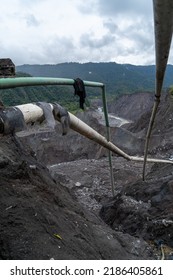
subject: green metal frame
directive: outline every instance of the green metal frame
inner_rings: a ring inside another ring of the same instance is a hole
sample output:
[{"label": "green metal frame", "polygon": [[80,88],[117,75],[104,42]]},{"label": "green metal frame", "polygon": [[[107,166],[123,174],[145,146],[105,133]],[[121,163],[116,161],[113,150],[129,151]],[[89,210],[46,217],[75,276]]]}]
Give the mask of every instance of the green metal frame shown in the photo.
[{"label": "green metal frame", "polygon": [[[58,78],[36,77],[21,77],[19,78],[1,78],[0,81],[0,89],[7,89],[11,88],[28,86],[32,86],[61,85],[71,86],[74,85],[74,80],[72,79]],[[85,86],[92,87],[98,87],[102,89],[102,97],[104,114],[106,127],[107,129],[107,141],[110,141],[110,130],[108,114],[107,106],[106,93],[106,88],[104,84],[103,83],[88,81],[83,81]],[[108,150],[109,156],[109,162],[111,179],[112,193],[114,197],[114,181],[112,163],[112,152]]]},{"label": "green metal frame", "polygon": [[[21,77],[19,78],[1,78],[0,81],[0,89],[5,89],[19,87],[28,86],[32,86],[51,85],[72,85],[74,84],[74,80],[73,79],[57,78],[38,77]],[[104,87],[104,84],[96,82],[84,81],[85,86],[98,87]]]}]

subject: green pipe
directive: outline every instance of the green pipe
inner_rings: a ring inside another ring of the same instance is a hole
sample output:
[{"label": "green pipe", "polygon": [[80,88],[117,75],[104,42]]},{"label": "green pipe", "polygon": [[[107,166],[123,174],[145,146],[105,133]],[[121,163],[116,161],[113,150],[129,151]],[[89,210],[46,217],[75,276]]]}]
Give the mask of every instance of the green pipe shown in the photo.
[{"label": "green pipe", "polygon": [[108,111],[107,107],[106,94],[106,90],[105,85],[103,85],[102,90],[102,94],[103,108],[105,120],[106,125],[107,129],[107,140],[110,141],[110,128],[109,124]]},{"label": "green pipe", "polygon": [[[36,77],[22,77],[20,78],[1,78],[0,81],[0,89],[5,89],[18,87],[31,86],[52,85],[74,85],[74,80],[72,79],[58,78]],[[94,82],[90,81],[84,81],[84,85],[86,86],[93,87],[101,87],[102,89],[102,96],[104,113],[107,131],[107,141],[110,141],[110,132],[108,116],[107,108],[106,95],[105,87],[103,83]],[[113,178],[112,159],[112,153],[113,152],[109,151],[109,161],[111,178],[112,190],[113,196],[114,194],[114,182]]]},{"label": "green pipe", "polygon": [[[0,89],[6,89],[18,87],[31,86],[38,86],[45,85],[43,86],[50,85],[74,85],[74,81],[73,79],[59,78],[36,77],[22,77],[18,78],[1,78],[0,81]],[[84,81],[84,85],[86,86],[93,87],[100,87],[102,90],[102,92],[103,108],[104,112],[105,120],[107,131],[107,141],[110,141],[110,131],[108,115],[107,107],[106,94],[105,86],[103,83],[88,81]],[[111,178],[112,192],[114,196],[114,182],[112,164],[112,153],[113,152],[109,151],[109,161]]]},{"label": "green pipe", "polygon": [[[107,140],[108,142],[111,141],[110,130],[109,120],[108,115],[107,103],[106,96],[106,89],[105,85],[103,85],[102,90],[102,95],[103,107],[105,120],[107,132]],[[114,178],[113,174],[112,159],[112,151],[108,150],[109,165],[110,169],[111,183],[112,193],[113,197],[115,195],[114,186]]]},{"label": "green pipe", "polygon": [[[5,89],[19,87],[28,86],[32,86],[51,85],[72,85],[74,84],[74,80],[73,79],[57,78],[38,77],[22,77],[20,78],[1,78],[0,81],[0,89]],[[84,85],[86,86],[97,87],[102,87],[105,85],[102,83],[95,82],[89,81],[84,81]]]}]

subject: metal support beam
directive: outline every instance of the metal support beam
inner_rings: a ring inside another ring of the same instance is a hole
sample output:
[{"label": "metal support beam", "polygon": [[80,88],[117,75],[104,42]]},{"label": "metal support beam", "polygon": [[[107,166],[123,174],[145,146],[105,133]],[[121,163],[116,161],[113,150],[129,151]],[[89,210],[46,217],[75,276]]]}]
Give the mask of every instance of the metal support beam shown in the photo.
[{"label": "metal support beam", "polygon": [[[74,80],[73,79],[57,78],[36,77],[22,77],[20,78],[1,78],[0,81],[0,89],[7,89],[11,88],[29,86],[54,85],[65,85],[69,86],[74,84]],[[86,86],[93,87],[103,87],[104,85],[103,83],[88,81],[84,81],[84,85]]]}]

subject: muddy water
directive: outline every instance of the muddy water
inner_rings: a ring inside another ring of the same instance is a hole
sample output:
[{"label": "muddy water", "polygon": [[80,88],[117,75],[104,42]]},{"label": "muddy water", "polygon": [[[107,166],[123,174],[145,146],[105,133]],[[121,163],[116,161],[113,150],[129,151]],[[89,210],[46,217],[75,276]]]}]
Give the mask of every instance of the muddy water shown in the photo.
[{"label": "muddy water", "polygon": [[[120,127],[125,124],[133,122],[130,120],[128,120],[115,115],[116,114],[110,113],[108,114],[109,122],[110,127]],[[105,125],[105,121],[104,114],[101,107],[99,107],[95,112],[97,116],[97,118],[100,124]]]}]

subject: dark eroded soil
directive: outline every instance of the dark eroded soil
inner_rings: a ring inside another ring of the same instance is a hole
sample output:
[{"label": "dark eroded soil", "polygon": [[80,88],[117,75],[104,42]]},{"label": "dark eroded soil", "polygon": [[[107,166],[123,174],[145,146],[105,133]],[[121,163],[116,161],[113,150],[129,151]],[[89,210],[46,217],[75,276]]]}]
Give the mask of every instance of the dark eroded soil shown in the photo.
[{"label": "dark eroded soil", "polygon": [[[173,164],[147,164],[147,173],[145,183],[141,179],[142,169],[141,163],[127,161],[119,157],[113,156],[113,171],[115,183],[115,196],[112,197],[107,151],[91,141],[71,131],[65,137],[61,136],[61,127],[57,125],[56,131],[52,131],[36,126],[14,137],[0,137],[0,259],[136,259],[172,259],[173,247]],[[113,110],[109,113],[116,113],[134,122],[121,127],[111,127],[111,141],[131,155],[143,155],[144,138],[149,120],[152,98],[148,95],[147,103],[143,93],[136,104],[136,95],[129,100],[124,97],[119,102],[115,112]],[[172,122],[173,102],[170,96],[166,96],[159,109],[159,113],[154,127],[149,150],[150,156],[165,158],[171,157],[173,153],[173,147],[172,143],[173,137]],[[81,114],[81,118],[104,135],[105,127],[94,117],[93,113],[85,112]],[[132,110],[136,105],[137,110],[131,115]],[[126,115],[121,115],[122,111]]]},{"label": "dark eroded soil", "polygon": [[63,184],[62,180],[53,180],[50,175],[47,168],[38,163],[25,149],[21,143],[10,137],[5,137],[1,139],[0,156],[0,166],[1,176],[0,187],[1,191],[0,202],[0,259],[48,259],[52,258],[57,259],[149,259],[154,257],[151,246],[141,238],[131,236],[127,233],[112,230],[109,226],[105,224],[96,212],[91,210],[91,206],[88,210],[86,204],[82,205],[80,199],[76,199],[76,193],[71,189]]}]

